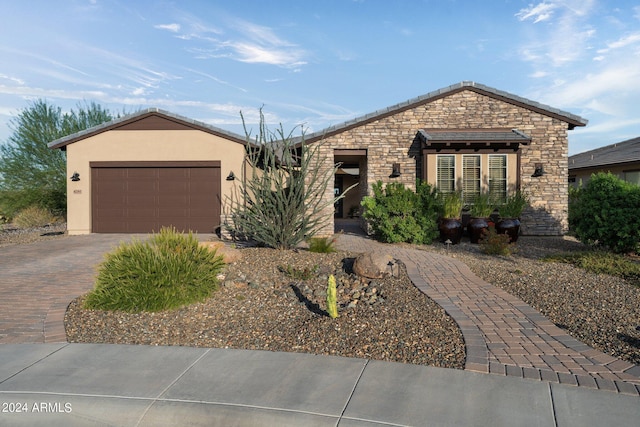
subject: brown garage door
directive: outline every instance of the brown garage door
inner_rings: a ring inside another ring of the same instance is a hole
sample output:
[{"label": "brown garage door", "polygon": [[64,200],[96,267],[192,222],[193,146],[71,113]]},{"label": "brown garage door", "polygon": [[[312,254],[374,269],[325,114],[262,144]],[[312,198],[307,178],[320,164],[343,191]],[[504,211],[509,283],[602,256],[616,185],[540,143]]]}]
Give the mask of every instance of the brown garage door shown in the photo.
[{"label": "brown garage door", "polygon": [[220,162],[91,162],[92,186],[92,231],[96,233],[144,233],[157,231],[164,226],[173,226],[180,231],[190,231],[204,233],[211,233],[219,226],[221,205],[221,191]]}]

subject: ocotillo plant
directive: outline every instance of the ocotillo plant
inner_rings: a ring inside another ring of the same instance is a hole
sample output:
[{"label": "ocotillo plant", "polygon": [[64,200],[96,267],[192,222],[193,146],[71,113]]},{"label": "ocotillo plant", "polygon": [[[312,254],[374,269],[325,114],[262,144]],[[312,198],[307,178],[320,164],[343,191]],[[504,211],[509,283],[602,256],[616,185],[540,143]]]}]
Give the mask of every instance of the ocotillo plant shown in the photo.
[{"label": "ocotillo plant", "polygon": [[328,279],[327,294],[327,312],[331,318],[338,318],[337,302],[337,298],[336,281],[334,276],[330,275]]}]

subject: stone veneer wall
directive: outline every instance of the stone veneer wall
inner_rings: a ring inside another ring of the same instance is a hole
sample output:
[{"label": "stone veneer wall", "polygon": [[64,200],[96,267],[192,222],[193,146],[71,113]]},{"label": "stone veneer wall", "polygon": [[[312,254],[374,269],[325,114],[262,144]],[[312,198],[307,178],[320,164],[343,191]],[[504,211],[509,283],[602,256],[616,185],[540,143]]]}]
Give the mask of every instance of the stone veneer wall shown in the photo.
[{"label": "stone veneer wall", "polygon": [[[367,167],[363,169],[364,174],[359,190],[368,195],[371,184],[379,180],[386,182],[403,182],[407,187],[415,188],[416,171],[421,169],[420,148],[416,140],[416,134],[420,128],[443,129],[517,129],[529,135],[532,140],[530,145],[521,147],[521,188],[530,195],[531,207],[524,212],[522,219],[522,233],[530,235],[560,235],[567,231],[568,187],[568,157],[567,123],[555,118],[481,94],[467,89],[358,126],[328,137],[322,143],[320,153],[325,159],[325,167],[329,170],[333,164],[333,149],[367,149]],[[320,235],[333,235],[333,209],[330,205],[323,213],[331,219]],[[400,163],[402,175],[397,178],[390,178],[393,163]],[[542,163],[545,173],[542,177],[532,178],[536,163]],[[333,188],[328,188],[325,195],[327,201],[333,196]]]}]

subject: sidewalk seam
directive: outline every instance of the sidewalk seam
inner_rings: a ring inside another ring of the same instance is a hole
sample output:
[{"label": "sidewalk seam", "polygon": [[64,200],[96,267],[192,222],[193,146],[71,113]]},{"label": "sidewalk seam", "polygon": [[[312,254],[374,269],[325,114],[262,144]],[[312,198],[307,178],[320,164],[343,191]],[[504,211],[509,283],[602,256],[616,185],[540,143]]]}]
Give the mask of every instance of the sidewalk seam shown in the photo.
[{"label": "sidewalk seam", "polygon": [[20,374],[21,373],[54,354],[65,348],[70,344],[68,343],[64,343],[61,347],[37,360],[29,365],[21,369],[17,372],[1,381],[0,380],[0,384],[1,384]]},{"label": "sidewalk seam", "polygon": [[154,398],[153,398],[148,406],[145,409],[141,415],[136,423],[136,427],[140,425],[140,424],[146,416],[148,412],[155,403],[159,401],[164,394],[178,381],[199,362],[205,356],[212,350],[207,348],[206,351],[192,363],[166,387]]},{"label": "sidewalk seam", "polygon": [[356,389],[371,359],[366,359],[364,364],[353,386],[351,391],[341,412],[336,422],[336,427],[339,427],[340,422],[343,418],[347,408],[350,402],[354,395]]},{"label": "sidewalk seam", "polygon": [[558,423],[555,405],[553,394],[553,390],[551,384],[552,383],[547,383],[547,387],[548,387],[551,405],[552,415],[554,423],[554,427],[558,427]]}]

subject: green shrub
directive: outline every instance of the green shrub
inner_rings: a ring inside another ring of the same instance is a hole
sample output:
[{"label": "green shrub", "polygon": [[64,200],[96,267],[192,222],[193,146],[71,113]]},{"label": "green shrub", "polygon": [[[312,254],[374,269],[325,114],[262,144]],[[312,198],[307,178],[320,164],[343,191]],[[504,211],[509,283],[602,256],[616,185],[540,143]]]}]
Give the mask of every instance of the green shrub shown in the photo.
[{"label": "green shrub", "polygon": [[498,207],[499,213],[502,218],[520,218],[522,212],[529,202],[529,198],[526,194],[519,190],[514,193],[508,196],[505,202]]},{"label": "green shrub", "polygon": [[469,206],[470,216],[478,218],[488,218],[493,212],[495,208],[495,203],[493,199],[493,194],[486,192],[480,192],[475,195],[472,200],[473,200],[472,204]]},{"label": "green shrub", "polygon": [[308,240],[309,246],[309,251],[316,253],[332,253],[337,251],[334,246],[335,242],[335,238],[323,237],[314,237]]},{"label": "green shrub", "polygon": [[169,310],[204,300],[217,289],[218,281],[217,277],[224,265],[222,257],[204,247],[200,247],[196,238],[190,233],[186,235],[180,234],[173,228],[163,228],[146,242],[135,240],[130,243],[123,243],[114,251],[108,254],[99,268],[95,287],[88,295],[85,301],[85,307],[90,309],[113,310],[132,312]]},{"label": "green shrub", "polygon": [[589,251],[570,253],[565,253],[557,255],[551,255],[543,258],[543,261],[552,262],[563,262],[568,263],[592,273],[601,274],[606,274],[623,278],[640,287],[640,263],[631,259],[626,256],[600,250],[595,251]]},{"label": "green shrub", "polygon": [[441,217],[448,219],[460,219],[461,217],[463,205],[462,195],[460,191],[454,191],[456,192],[441,193],[440,199],[441,199],[440,206],[441,204]]},{"label": "green shrub", "polygon": [[315,265],[312,267],[297,268],[290,265],[285,266],[278,266],[279,271],[296,280],[308,280],[314,277],[317,273],[318,269],[318,265]]},{"label": "green shrub", "polygon": [[486,254],[493,255],[509,255],[510,253],[509,242],[510,244],[510,238],[508,234],[498,234],[494,226],[489,226],[488,230],[484,231],[481,239],[479,243],[482,251]]},{"label": "green shrub", "polygon": [[59,221],[49,210],[33,205],[18,212],[13,219],[14,224],[21,228],[33,228],[40,227]]},{"label": "green shrub", "polygon": [[569,226],[578,239],[585,243],[604,246],[617,253],[637,251],[640,240],[640,187],[626,182],[609,173],[599,173],[592,176],[587,186],[570,194]]},{"label": "green shrub", "polygon": [[437,220],[439,207],[435,191],[427,184],[419,182],[416,192],[399,183],[388,183],[383,190],[383,181],[379,181],[372,186],[373,195],[364,197],[362,203],[364,208],[363,216],[369,223],[377,237],[382,241],[392,243],[398,242],[421,243],[430,243],[438,235]]}]

